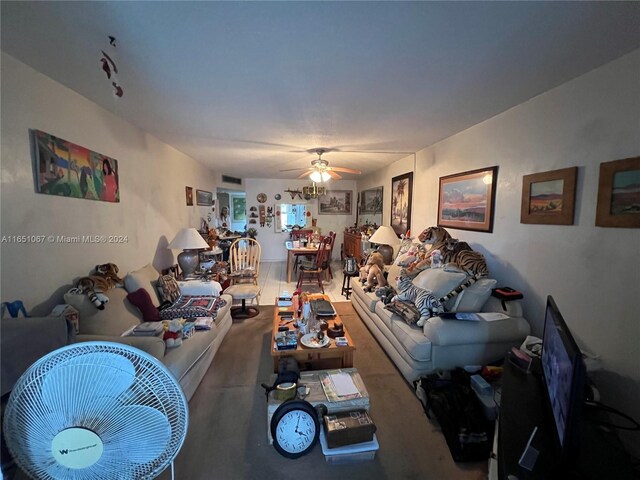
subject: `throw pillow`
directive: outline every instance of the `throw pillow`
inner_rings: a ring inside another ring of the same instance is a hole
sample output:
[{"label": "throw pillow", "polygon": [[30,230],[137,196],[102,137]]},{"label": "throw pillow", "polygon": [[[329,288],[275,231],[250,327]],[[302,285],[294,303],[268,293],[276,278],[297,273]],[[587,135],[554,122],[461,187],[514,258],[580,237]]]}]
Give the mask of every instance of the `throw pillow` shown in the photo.
[{"label": "throw pillow", "polygon": [[453,298],[446,304],[447,310],[458,312],[480,312],[483,306],[491,295],[491,291],[497,283],[496,279],[482,278],[462,292],[456,297]]},{"label": "throw pillow", "polygon": [[179,286],[175,278],[171,275],[162,275],[158,278],[157,285],[158,293],[162,302],[167,302],[172,305],[181,295]]},{"label": "throw pillow", "polygon": [[158,273],[151,264],[148,264],[138,270],[130,272],[126,275],[124,281],[127,292],[134,292],[143,287],[147,291],[154,306],[158,307],[160,303],[156,290],[156,285]]},{"label": "throw pillow", "polygon": [[126,299],[140,311],[145,322],[156,322],[161,320],[159,314],[158,309],[154,306],[148,293],[143,287],[134,292],[128,293]]},{"label": "throw pillow", "polygon": [[427,268],[419,273],[413,280],[413,284],[420,288],[431,291],[435,297],[439,299],[448,294],[466,280],[467,274],[463,273],[448,272],[441,268]]},{"label": "throw pillow", "polygon": [[406,301],[397,300],[388,304],[384,308],[401,317],[406,323],[410,325],[414,325],[421,317],[420,311],[416,307],[413,303]]}]

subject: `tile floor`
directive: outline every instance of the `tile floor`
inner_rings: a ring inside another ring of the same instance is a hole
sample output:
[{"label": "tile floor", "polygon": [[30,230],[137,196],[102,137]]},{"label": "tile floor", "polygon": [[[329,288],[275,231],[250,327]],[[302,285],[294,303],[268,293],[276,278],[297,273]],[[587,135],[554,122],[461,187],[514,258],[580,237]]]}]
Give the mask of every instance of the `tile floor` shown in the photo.
[{"label": "tile floor", "polygon": [[[261,305],[275,305],[275,298],[285,291],[291,294],[295,291],[298,276],[297,273],[292,274],[292,283],[287,283],[286,266],[286,262],[261,262],[260,267],[259,284],[262,289],[260,300]],[[325,294],[327,294],[332,302],[340,302],[347,301],[346,297],[341,294],[343,277],[341,263],[342,262],[336,261],[331,264],[333,278],[329,282],[325,281],[323,283]],[[304,291],[315,292],[321,292],[317,283],[305,283],[303,286]]]}]

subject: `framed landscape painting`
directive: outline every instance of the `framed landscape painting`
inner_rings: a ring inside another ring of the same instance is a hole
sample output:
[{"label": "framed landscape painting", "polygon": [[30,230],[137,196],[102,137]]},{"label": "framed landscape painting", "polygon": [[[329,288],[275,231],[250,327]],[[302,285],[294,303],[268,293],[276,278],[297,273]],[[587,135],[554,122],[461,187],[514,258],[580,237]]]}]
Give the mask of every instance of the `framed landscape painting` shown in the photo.
[{"label": "framed landscape painting", "polygon": [[640,228],[640,156],[624,159],[601,163],[600,170],[596,216],[596,226],[607,227]]},{"label": "framed landscape painting", "polygon": [[34,174],[36,193],[109,202],[120,202],[118,161],[114,159],[39,130],[31,130],[34,143],[35,159]]},{"label": "framed landscape painting", "polygon": [[486,168],[440,177],[439,185],[438,226],[491,233],[493,229],[494,208],[498,166]]},{"label": "framed landscape painting", "polygon": [[198,190],[196,190],[196,202],[198,206],[212,206],[213,204],[213,193],[208,191]]},{"label": "framed landscape painting", "polygon": [[405,174],[392,178],[391,203],[391,226],[398,236],[405,234],[410,228],[411,218],[413,171]]},{"label": "framed landscape painting", "polygon": [[352,212],[352,190],[327,190],[325,194],[318,197],[318,213],[322,215],[350,215]]},{"label": "framed landscape painting", "polygon": [[382,213],[383,201],[383,186],[378,187],[362,191],[360,195],[360,214],[378,214]]},{"label": "framed landscape painting", "polygon": [[523,176],[523,182],[521,204],[521,223],[528,224],[543,224],[572,225],[574,221],[574,211],[577,173],[577,166],[553,171],[527,175]]}]

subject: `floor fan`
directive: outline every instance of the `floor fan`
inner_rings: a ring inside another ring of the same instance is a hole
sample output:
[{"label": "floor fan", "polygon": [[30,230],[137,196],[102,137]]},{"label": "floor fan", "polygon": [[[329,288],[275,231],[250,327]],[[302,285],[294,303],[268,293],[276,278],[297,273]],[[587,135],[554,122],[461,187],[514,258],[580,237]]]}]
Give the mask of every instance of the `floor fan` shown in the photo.
[{"label": "floor fan", "polygon": [[116,478],[141,479],[154,478],[170,465],[184,443],[188,422],[188,407],[186,399],[177,381],[164,365],[148,354],[128,345],[106,342],[86,342],[63,347],[39,359],[21,377],[13,389],[6,408],[3,427],[7,445],[17,464],[33,479],[111,479]]}]

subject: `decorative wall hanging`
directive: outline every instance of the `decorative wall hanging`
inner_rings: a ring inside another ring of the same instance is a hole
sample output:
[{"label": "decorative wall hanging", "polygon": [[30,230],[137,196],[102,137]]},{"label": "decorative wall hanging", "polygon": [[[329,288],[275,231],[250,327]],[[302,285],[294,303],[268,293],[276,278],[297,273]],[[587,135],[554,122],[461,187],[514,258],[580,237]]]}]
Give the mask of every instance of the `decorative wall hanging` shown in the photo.
[{"label": "decorative wall hanging", "polygon": [[193,206],[193,188],[188,186],[185,187],[186,197],[186,205],[189,206]]},{"label": "decorative wall hanging", "polygon": [[197,205],[208,206],[212,206],[213,204],[213,193],[208,191],[198,190],[196,190],[196,201]]},{"label": "decorative wall hanging", "polygon": [[360,214],[377,214],[382,213],[383,203],[383,186],[378,187],[362,191],[360,194]]},{"label": "decorative wall hanging", "polygon": [[327,190],[325,194],[318,197],[318,206],[319,210],[318,213],[324,215],[350,215],[352,212],[352,190]]},{"label": "decorative wall hanging", "polygon": [[607,227],[640,228],[640,156],[624,159],[601,163],[600,168],[596,217],[596,226]]},{"label": "decorative wall hanging", "polygon": [[523,176],[523,181],[521,205],[521,223],[528,224],[541,224],[572,225],[574,221],[574,211],[577,171],[577,167],[563,169],[527,175]]},{"label": "decorative wall hanging", "polygon": [[267,197],[265,193],[259,193],[257,196],[257,201],[260,203],[265,203],[267,199]]},{"label": "decorative wall hanging", "polygon": [[486,168],[440,177],[439,187],[438,226],[485,232],[492,232],[493,226],[495,195],[498,166]]},{"label": "decorative wall hanging", "polygon": [[265,226],[266,218],[266,209],[265,205],[260,205],[259,208],[259,223],[261,227],[264,227]]},{"label": "decorative wall hanging", "polygon": [[410,229],[411,223],[412,195],[413,171],[408,173],[392,178],[391,203],[391,226],[398,236],[405,234]]},{"label": "decorative wall hanging", "polygon": [[118,69],[116,63],[116,38],[112,36],[108,36],[109,42],[109,46],[105,48],[110,52],[108,53],[101,49],[100,65],[107,78],[107,80],[111,85],[114,97],[116,98],[120,98],[124,95],[124,90],[117,77],[118,73]]},{"label": "decorative wall hanging", "polygon": [[275,200],[279,200],[281,199],[281,195],[278,193],[274,195]]},{"label": "decorative wall hanging", "polygon": [[35,148],[34,174],[37,193],[111,202],[120,202],[119,189],[118,161],[114,159],[90,150],[86,148],[38,130],[31,130]]}]

